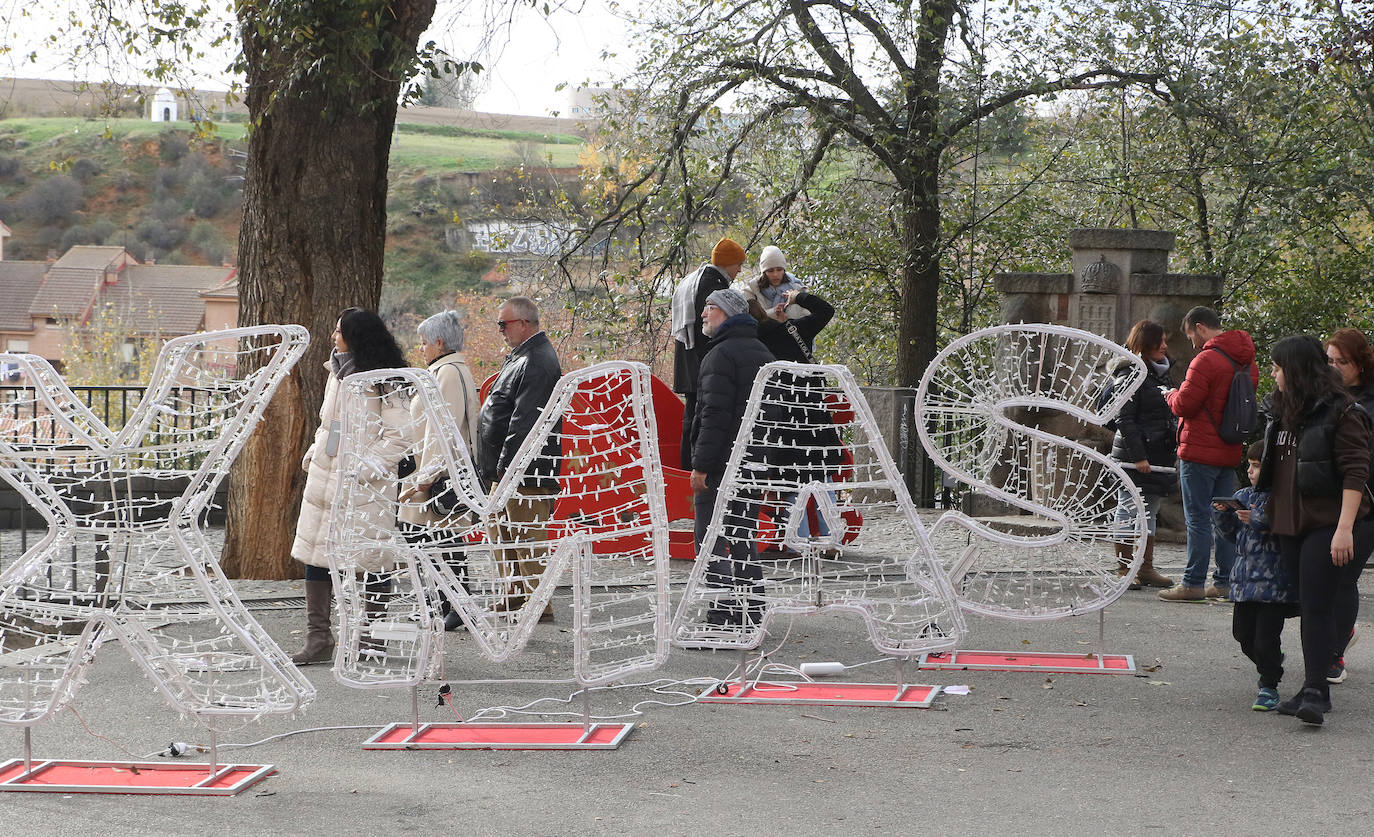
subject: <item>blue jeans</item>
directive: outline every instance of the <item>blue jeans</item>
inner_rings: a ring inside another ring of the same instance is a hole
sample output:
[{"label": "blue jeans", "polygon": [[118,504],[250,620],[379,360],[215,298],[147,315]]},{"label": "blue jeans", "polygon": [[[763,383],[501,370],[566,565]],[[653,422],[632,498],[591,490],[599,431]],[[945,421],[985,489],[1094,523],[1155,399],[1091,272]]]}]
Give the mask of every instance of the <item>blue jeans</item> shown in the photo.
[{"label": "blue jeans", "polygon": [[[818,509],[816,514],[817,520],[817,536],[823,538],[830,536],[830,529],[825,516],[821,511],[817,502]],[[809,539],[811,535],[809,524],[809,515],[803,508],[798,529],[798,537],[802,539]],[[782,508],[787,510],[787,515],[798,500],[799,491],[782,495]],[[785,513],[777,524],[780,530],[784,529],[788,523],[788,519]],[[832,502],[836,500],[835,494],[832,490],[828,492]]]},{"label": "blue jeans", "polygon": [[[1119,489],[1116,514],[1114,520],[1118,536],[1125,538],[1134,533],[1129,526],[1131,509],[1129,503],[1130,494],[1125,487]],[[1162,502],[1162,496],[1153,494],[1143,494],[1142,498],[1147,519],[1147,534],[1152,537],[1156,534],[1157,522],[1157,514]]]},{"label": "blue jeans", "polygon": [[1234,561],[1234,545],[1222,538],[1214,537],[1210,502],[1213,497],[1232,496],[1236,489],[1235,468],[1213,466],[1180,459],[1180,481],[1187,532],[1187,563],[1181,584],[1187,587],[1202,587],[1205,582],[1215,540],[1216,571],[1213,575],[1213,583],[1219,586],[1229,586],[1231,569]]}]

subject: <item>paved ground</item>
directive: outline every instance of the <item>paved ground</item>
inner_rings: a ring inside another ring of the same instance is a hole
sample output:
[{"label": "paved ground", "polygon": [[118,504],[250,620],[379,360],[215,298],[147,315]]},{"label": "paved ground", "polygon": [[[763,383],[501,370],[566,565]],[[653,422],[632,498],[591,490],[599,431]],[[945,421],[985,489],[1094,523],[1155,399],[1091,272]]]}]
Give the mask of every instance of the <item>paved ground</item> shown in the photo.
[{"label": "paved ground", "polygon": [[[1106,648],[1158,669],[1131,676],[920,672],[917,682],[971,686],[968,696],[942,696],[931,710],[792,707],[644,706],[639,726],[620,750],[609,752],[364,752],[359,745],[372,729],[310,732],[223,755],[277,765],[279,774],[235,799],[4,794],[0,798],[7,834],[503,834],[1085,834],[1365,834],[1371,807],[1368,788],[1374,751],[1374,632],[1349,654],[1350,681],[1333,689],[1335,708],[1323,730],[1249,709],[1256,677],[1230,637],[1227,604],[1167,604],[1143,592],[1129,593],[1109,610]],[[69,711],[35,730],[35,755],[93,758],[143,756],[174,740],[205,740],[162,702],[117,646],[107,646],[75,705],[90,731]],[[315,704],[296,718],[270,719],[226,735],[225,741],[245,742],[306,727],[382,724],[409,718],[406,692],[352,690],[335,683],[327,667],[306,669],[320,691]],[[855,663],[874,658],[855,617],[798,618],[773,659],[785,664],[827,659]],[[1002,650],[1089,651],[1097,639],[1097,619],[1088,618],[1039,626],[972,619],[969,647]],[[529,679],[568,676],[567,594],[559,591],[559,624],[540,627],[528,650],[509,670]],[[572,687],[554,684],[455,686],[459,711],[523,704],[542,696],[567,696]],[[660,674],[669,679],[725,676],[736,661],[730,653],[675,651]],[[499,668],[475,658],[470,640],[457,640],[447,654],[449,677],[499,677]],[[639,687],[595,696],[593,714],[610,715],[652,698],[683,701]],[[303,620],[297,611],[262,609],[257,614],[282,645],[295,649]],[[245,583],[245,597],[301,595],[299,584]],[[1295,664],[1282,690],[1286,697],[1300,677],[1296,621],[1284,636]],[[425,688],[421,716],[428,721],[452,717]],[[895,670],[885,662],[852,675],[886,680]],[[4,731],[6,757],[22,754],[19,731]],[[1160,563],[1177,571],[1183,555],[1177,548],[1164,548]],[[1374,614],[1366,584],[1365,616]]]}]

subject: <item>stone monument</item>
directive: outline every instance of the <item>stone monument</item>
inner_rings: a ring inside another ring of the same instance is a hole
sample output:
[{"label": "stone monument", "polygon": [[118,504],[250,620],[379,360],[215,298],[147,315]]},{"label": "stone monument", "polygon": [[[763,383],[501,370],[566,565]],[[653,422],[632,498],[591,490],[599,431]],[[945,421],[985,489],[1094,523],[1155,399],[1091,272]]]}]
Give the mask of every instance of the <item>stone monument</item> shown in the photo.
[{"label": "stone monument", "polygon": [[[1195,351],[1180,328],[1183,315],[1195,305],[1218,307],[1224,284],[1222,276],[1168,273],[1168,256],[1175,243],[1175,234],[1155,229],[1072,229],[1068,236],[1072,273],[1002,273],[995,276],[995,284],[1002,297],[1002,323],[1045,323],[1075,327],[1123,344],[1132,325],[1143,318],[1156,321],[1165,327],[1176,386],[1180,382]],[[1039,415],[1029,409],[1016,420],[1109,451],[1112,434],[1102,429],[1085,425],[1065,415]],[[1182,540],[1183,527],[1178,495],[1167,497],[1159,516],[1159,536],[1165,540]],[[1004,507],[974,495],[965,505],[969,514],[994,515],[1006,513]]]}]

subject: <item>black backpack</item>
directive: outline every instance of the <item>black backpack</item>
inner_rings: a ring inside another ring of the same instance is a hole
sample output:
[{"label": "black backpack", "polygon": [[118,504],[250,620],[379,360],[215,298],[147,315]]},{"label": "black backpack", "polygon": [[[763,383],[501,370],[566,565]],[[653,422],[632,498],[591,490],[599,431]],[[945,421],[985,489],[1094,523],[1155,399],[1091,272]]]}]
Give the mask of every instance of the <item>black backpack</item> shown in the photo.
[{"label": "black backpack", "polygon": [[1253,432],[1257,421],[1258,407],[1254,385],[1251,378],[1249,364],[1242,366],[1238,364],[1223,350],[1214,346],[1208,348],[1221,354],[1233,368],[1233,374],[1222,414],[1219,420],[1208,413],[1222,442],[1229,444],[1240,444],[1245,442]]}]

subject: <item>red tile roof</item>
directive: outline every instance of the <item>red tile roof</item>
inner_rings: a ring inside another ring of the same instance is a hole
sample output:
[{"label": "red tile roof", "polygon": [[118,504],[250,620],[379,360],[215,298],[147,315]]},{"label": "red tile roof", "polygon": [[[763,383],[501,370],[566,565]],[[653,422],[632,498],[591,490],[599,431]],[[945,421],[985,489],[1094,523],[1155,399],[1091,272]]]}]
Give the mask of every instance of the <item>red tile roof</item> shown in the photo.
[{"label": "red tile roof", "polygon": [[48,265],[44,262],[24,261],[0,261],[0,331],[32,331],[32,319],[29,313],[32,302],[37,293]]},{"label": "red tile roof", "polygon": [[144,334],[182,335],[198,331],[202,326],[204,315],[203,291],[220,287],[232,272],[233,268],[217,267],[162,265],[134,265],[124,269],[118,282],[105,287],[100,296],[100,305],[112,307],[126,317],[137,331]]}]

